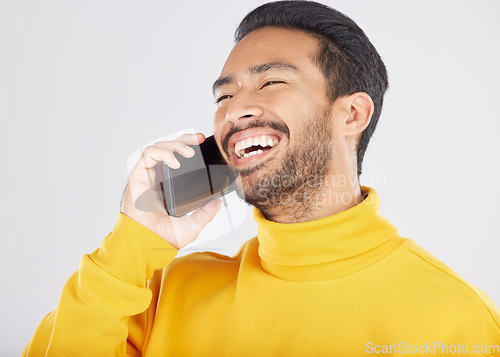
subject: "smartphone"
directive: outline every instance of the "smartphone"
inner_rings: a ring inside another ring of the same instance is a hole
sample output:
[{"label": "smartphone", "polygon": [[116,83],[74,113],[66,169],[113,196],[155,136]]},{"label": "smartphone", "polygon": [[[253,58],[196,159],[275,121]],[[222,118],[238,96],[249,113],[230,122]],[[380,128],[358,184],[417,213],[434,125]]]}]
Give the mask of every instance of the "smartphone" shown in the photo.
[{"label": "smartphone", "polygon": [[202,206],[211,200],[236,190],[236,174],[227,163],[220,152],[215,139],[213,135],[206,138],[204,142],[199,145],[189,145],[196,152],[192,158],[186,158],[177,153],[173,153],[181,165],[178,169],[172,169],[161,161],[156,165],[155,170],[161,178],[161,182],[143,195],[136,201],[136,207],[144,211],[151,211],[152,204],[145,202],[159,196],[164,208],[170,216],[180,217]]}]

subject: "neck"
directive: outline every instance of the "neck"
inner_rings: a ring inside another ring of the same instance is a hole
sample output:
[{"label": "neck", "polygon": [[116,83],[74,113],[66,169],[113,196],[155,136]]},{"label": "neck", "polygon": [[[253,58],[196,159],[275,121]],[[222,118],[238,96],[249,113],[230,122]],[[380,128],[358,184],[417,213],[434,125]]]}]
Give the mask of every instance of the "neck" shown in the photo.
[{"label": "neck", "polygon": [[263,207],[256,206],[268,220],[280,223],[298,223],[315,220],[336,214],[351,208],[362,202],[364,198],[362,194],[357,176],[332,175],[323,178],[321,182],[312,184],[306,181],[296,189],[294,194],[289,196],[293,199],[283,199],[270,205]]}]

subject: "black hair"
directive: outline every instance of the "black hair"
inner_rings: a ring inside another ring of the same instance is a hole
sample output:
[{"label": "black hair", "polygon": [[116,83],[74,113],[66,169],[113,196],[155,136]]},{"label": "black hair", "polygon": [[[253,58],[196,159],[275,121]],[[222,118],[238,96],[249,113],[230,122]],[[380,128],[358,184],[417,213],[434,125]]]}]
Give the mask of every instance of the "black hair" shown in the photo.
[{"label": "black hair", "polygon": [[383,105],[383,98],[388,86],[388,77],[385,65],[377,51],[361,28],[351,19],[337,10],[317,2],[300,0],[270,2],[262,5],[247,14],[238,27],[235,33],[235,39],[236,43],[242,40],[247,34],[262,27],[268,26],[299,30],[312,34],[320,40],[318,52],[315,59],[327,82],[327,96],[333,103],[337,98],[359,92],[364,92],[371,96],[374,105],[374,111],[369,124],[362,134],[357,147],[357,172],[359,177],[362,171],[362,163],[367,146],[377,124]]}]

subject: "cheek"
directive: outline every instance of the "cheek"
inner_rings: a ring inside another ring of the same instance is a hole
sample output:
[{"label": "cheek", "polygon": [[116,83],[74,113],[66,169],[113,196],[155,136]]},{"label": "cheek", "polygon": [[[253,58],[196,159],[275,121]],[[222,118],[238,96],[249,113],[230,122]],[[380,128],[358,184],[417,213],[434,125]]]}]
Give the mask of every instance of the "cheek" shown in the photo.
[{"label": "cheek", "polygon": [[271,111],[274,116],[287,125],[290,132],[290,139],[293,143],[297,140],[302,140],[304,133],[304,126],[306,122],[310,121],[317,109],[315,101],[307,95],[300,95],[300,93],[286,93],[286,95],[282,95],[278,98],[274,98],[267,107],[269,111]]},{"label": "cheek", "polygon": [[225,122],[225,115],[226,117],[225,109],[221,108],[215,112],[213,121],[214,133],[217,133],[217,131],[221,131],[223,129]]},{"label": "cheek", "polygon": [[222,152],[221,144],[223,137],[223,135],[230,129],[225,125],[229,124],[225,121],[225,110],[224,110],[218,109],[220,110],[217,110],[214,116],[213,123],[213,132],[219,148]]}]

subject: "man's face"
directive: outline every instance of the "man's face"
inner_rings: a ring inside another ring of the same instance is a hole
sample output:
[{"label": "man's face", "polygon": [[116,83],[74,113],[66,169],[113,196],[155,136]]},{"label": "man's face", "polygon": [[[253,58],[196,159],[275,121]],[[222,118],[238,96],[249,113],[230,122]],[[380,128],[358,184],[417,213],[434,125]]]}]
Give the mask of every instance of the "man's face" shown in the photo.
[{"label": "man's face", "polygon": [[228,163],[240,173],[247,202],[254,205],[270,218],[279,207],[280,214],[285,210],[298,219],[303,218],[308,209],[306,201],[314,198],[310,196],[318,192],[321,188],[316,179],[328,173],[332,157],[332,143],[331,102],[326,98],[325,79],[314,61],[317,50],[318,40],[307,33],[285,29],[267,27],[252,32],[236,45],[230,54],[214,87],[214,95],[218,102],[214,125],[215,138]]}]

